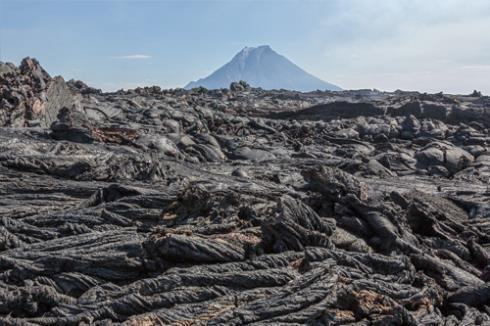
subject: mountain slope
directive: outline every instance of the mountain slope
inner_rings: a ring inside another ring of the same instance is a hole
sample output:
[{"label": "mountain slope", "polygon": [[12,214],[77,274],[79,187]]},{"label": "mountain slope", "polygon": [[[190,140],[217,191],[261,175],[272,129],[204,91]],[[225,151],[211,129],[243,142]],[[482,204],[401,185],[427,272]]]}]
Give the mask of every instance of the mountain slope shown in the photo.
[{"label": "mountain slope", "polygon": [[202,86],[210,89],[223,88],[227,88],[231,82],[243,80],[255,87],[260,87],[264,89],[284,89],[301,91],[326,90],[342,90],[338,86],[328,83],[306,72],[286,58],[272,50],[269,46],[247,47],[234,56],[232,60],[207,77],[190,83],[185,86],[186,89]]}]

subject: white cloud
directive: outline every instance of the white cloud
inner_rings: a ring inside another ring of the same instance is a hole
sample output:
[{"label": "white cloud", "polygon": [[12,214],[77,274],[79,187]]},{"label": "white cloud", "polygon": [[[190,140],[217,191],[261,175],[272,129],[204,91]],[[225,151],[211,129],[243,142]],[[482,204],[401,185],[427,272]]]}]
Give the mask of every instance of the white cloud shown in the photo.
[{"label": "white cloud", "polygon": [[137,60],[148,59],[152,57],[150,55],[142,54],[132,54],[130,55],[114,56],[110,58],[116,59],[133,60]]},{"label": "white cloud", "polygon": [[466,66],[462,66],[458,69],[467,70],[486,70],[490,69],[490,65],[468,65]]},{"label": "white cloud", "polygon": [[348,88],[377,88],[386,90],[409,89],[424,91],[467,92],[476,88],[490,95],[490,81],[488,77],[490,42],[490,36],[486,31],[490,30],[490,1],[436,0],[432,1],[412,0],[386,1],[388,0],[366,1],[347,0],[342,2],[339,13],[336,17],[327,19],[322,26],[328,30],[342,31],[334,36],[327,36],[324,49],[325,56],[330,64],[320,76],[329,81],[329,76],[337,76],[336,80],[330,80]]}]

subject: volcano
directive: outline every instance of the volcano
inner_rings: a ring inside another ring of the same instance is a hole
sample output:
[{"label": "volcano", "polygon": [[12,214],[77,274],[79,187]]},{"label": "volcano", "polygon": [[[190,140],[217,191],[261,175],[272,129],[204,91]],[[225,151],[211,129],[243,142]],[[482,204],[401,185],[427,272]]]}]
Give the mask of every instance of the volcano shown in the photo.
[{"label": "volcano", "polygon": [[254,87],[258,87],[269,90],[272,89],[284,89],[305,92],[319,90],[341,91],[341,88],[335,85],[324,81],[308,73],[285,57],[277,53],[268,45],[254,47],[246,47],[233,57],[232,60],[208,76],[199,80],[191,82],[184,87],[190,89],[202,86],[208,89],[226,88],[233,82],[242,80]]}]

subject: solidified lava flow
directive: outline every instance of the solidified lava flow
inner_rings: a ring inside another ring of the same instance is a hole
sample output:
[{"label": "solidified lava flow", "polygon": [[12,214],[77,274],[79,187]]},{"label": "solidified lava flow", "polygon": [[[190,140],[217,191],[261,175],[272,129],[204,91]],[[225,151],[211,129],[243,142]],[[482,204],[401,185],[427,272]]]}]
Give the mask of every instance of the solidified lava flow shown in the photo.
[{"label": "solidified lava flow", "polygon": [[490,321],[490,111],[490,99],[476,92],[470,95],[423,94],[415,92],[386,93],[372,90],[302,93],[282,90],[270,91],[249,87],[246,83],[234,83],[230,89],[161,90],[157,86],[105,93],[77,81],[52,78],[35,59],[25,58],[19,66],[0,64],[0,291],[0,325],[362,325],[488,325]]}]

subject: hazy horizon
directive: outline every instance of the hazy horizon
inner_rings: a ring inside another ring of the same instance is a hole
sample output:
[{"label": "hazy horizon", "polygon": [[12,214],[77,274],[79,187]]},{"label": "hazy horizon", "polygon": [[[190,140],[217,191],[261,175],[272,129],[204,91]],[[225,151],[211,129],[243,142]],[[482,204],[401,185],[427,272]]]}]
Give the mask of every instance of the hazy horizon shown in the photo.
[{"label": "hazy horizon", "polygon": [[208,75],[232,59],[234,55],[246,46],[270,45],[273,49],[313,75],[347,89],[373,88],[389,91],[396,89],[467,94],[475,89],[490,95],[490,57],[490,37],[486,31],[490,30],[490,1],[475,0],[470,3],[460,0],[433,1],[411,0],[390,1],[386,0],[272,1],[49,1],[0,0],[0,61],[18,63],[24,56],[36,57],[50,74],[82,80],[92,86],[106,90],[152,85],[168,88],[182,87],[189,82]]}]

